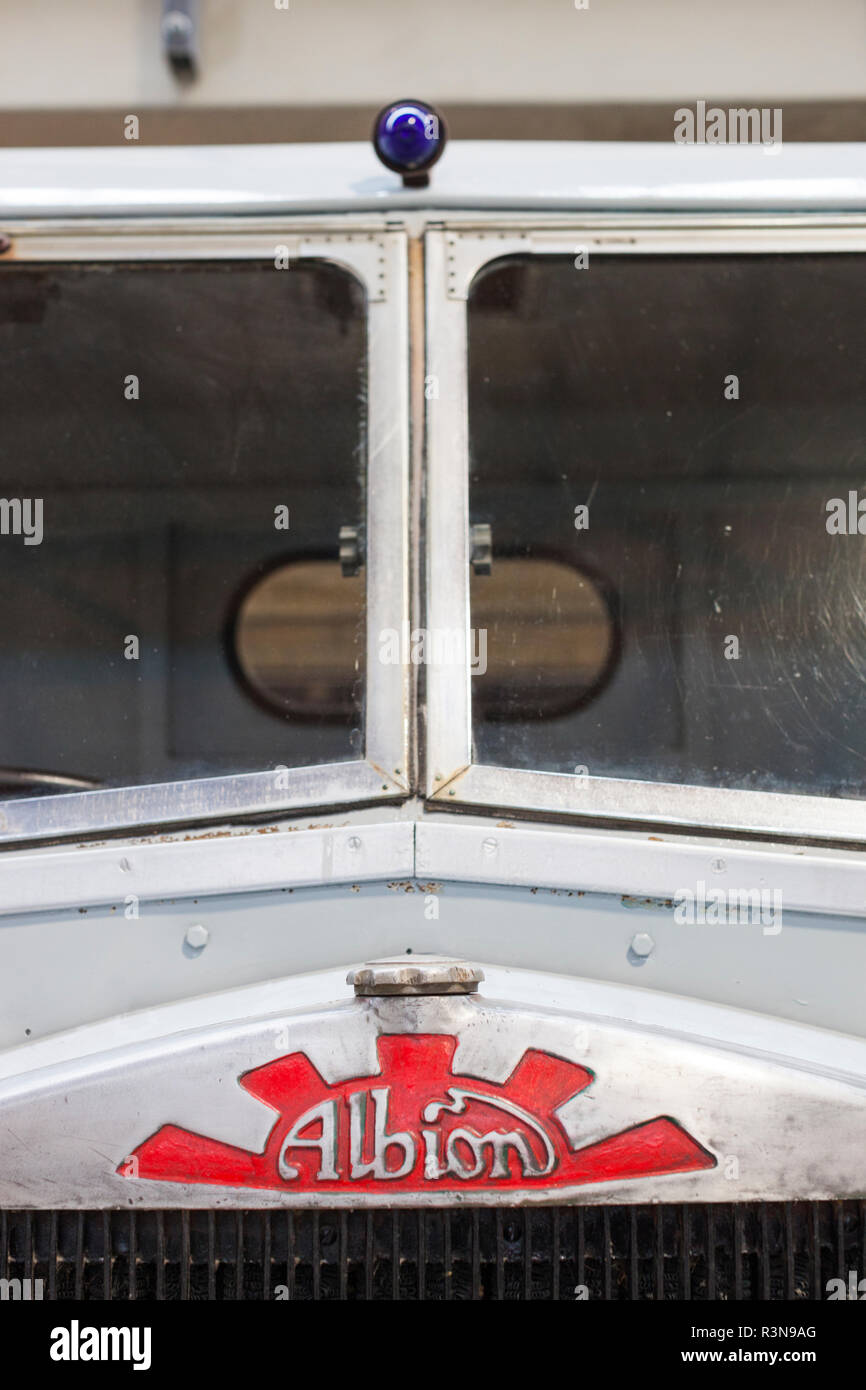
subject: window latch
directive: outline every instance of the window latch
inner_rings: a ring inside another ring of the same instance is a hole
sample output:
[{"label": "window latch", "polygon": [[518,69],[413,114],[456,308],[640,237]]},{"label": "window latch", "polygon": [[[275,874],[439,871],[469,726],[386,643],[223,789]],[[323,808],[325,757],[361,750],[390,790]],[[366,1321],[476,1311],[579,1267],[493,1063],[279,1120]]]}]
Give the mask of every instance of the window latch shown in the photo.
[{"label": "window latch", "polygon": [[339,560],[343,577],[352,577],[357,576],[363,563],[363,548],[359,528],[355,526],[341,526],[339,533]]},{"label": "window latch", "polygon": [[470,563],[476,575],[490,575],[492,567],[492,529],[490,523],[476,523],[470,526]]}]

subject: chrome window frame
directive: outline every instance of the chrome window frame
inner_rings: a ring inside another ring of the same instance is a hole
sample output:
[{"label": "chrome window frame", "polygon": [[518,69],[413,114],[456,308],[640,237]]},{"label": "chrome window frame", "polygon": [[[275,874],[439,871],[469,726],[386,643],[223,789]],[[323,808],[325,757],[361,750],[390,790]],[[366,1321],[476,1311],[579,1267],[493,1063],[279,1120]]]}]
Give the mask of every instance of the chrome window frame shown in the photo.
[{"label": "chrome window frame", "polygon": [[408,531],[408,362],[407,240],[404,228],[387,226],[383,217],[340,216],[322,217],[197,217],[4,221],[14,247],[3,263],[145,261],[274,259],[276,246],[287,246],[290,260],[324,260],[348,270],[363,284],[367,299],[367,374],[368,384],[366,506],[366,690],[363,758],[287,769],[279,762],[279,732],[275,733],[273,770],[145,785],[0,800],[0,844],[204,821],[400,799],[409,792],[409,674],[406,666],[380,663],[378,635],[383,628],[401,629],[408,616],[409,578]]},{"label": "chrome window frame", "polygon": [[[428,629],[451,632],[471,627],[470,596],[467,302],[472,282],[482,267],[505,256],[526,252],[537,255],[589,254],[816,252],[866,251],[866,217],[862,214],[631,214],[446,220],[426,232],[427,375],[437,382],[438,397],[426,402],[427,480],[426,574]],[[471,679],[468,669],[431,664],[426,669],[427,728],[425,789],[428,802],[436,806],[642,824],[837,841],[866,842],[866,800],[553,773],[474,763],[472,740]],[[591,765],[591,749],[575,749],[575,764]]]}]

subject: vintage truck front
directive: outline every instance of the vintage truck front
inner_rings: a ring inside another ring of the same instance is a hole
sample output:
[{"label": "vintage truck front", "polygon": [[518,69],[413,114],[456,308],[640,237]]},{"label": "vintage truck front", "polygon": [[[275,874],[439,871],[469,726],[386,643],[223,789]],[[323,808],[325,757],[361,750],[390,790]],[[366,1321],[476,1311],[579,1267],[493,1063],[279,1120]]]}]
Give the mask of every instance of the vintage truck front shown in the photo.
[{"label": "vintage truck front", "polygon": [[55,1298],[825,1298],[830,1281],[863,1269],[866,1168],[864,661],[866,159],[862,146],[721,147],[452,142],[427,187],[406,187],[362,145],[0,152],[0,436],[3,454],[0,775],[0,1276],[35,1279]]}]

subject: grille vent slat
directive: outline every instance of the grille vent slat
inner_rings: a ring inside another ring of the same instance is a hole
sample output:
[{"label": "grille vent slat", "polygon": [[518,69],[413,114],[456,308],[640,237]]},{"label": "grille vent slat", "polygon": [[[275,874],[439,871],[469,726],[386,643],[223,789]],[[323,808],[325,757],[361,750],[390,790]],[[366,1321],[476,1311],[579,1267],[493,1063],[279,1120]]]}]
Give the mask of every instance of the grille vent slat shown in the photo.
[{"label": "grille vent slat", "polygon": [[362,1211],[0,1211],[0,1279],[43,1281],[43,1297],[56,1300],[266,1300],[278,1297],[301,1300],[573,1300],[585,1284],[590,1300],[824,1300],[828,1279],[866,1273],[866,1202],[843,1201],[712,1205],[418,1209]]}]

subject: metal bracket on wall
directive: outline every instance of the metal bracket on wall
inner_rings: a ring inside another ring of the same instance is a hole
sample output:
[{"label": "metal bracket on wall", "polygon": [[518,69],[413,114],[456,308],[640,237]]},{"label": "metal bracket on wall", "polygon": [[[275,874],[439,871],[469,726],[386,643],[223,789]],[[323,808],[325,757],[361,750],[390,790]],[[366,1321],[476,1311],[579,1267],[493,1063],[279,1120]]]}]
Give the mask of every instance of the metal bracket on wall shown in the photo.
[{"label": "metal bracket on wall", "polygon": [[198,0],[163,0],[163,13],[161,30],[164,53],[175,75],[179,78],[191,79],[195,77],[198,67]]}]

